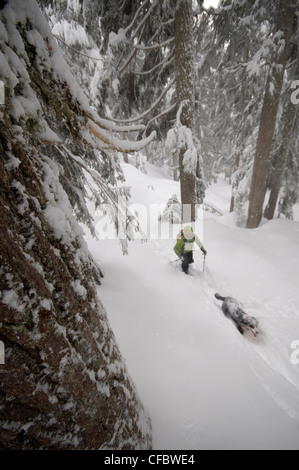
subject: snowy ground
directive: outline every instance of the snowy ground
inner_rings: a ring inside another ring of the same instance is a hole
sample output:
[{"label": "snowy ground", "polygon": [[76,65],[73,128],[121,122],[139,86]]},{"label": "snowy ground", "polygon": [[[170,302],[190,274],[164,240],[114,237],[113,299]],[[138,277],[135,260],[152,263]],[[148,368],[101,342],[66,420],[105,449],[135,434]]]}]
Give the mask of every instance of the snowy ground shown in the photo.
[{"label": "snowy ground", "polygon": [[[208,252],[206,268],[203,274],[201,251],[196,252],[190,276],[184,275],[176,264],[168,261],[176,259],[173,252],[174,240],[150,240],[146,243],[134,242],[129,245],[129,256],[123,256],[118,242],[112,240],[98,241],[86,236],[91,251],[106,275],[98,295],[106,307],[111,324],[141,398],[152,419],[154,449],[184,450],[205,449],[299,449],[299,364],[299,353],[290,347],[295,340],[299,350],[299,223],[282,220],[271,221],[254,230],[236,228],[229,213],[230,186],[222,179],[208,191],[206,199],[225,213],[222,217],[205,212],[203,224],[203,242]],[[168,179],[166,173],[147,165],[148,174],[142,173],[133,166],[124,164],[127,185],[132,187],[132,202],[145,204],[164,203],[175,193],[179,196],[179,184]],[[214,297],[215,292],[236,297],[248,313],[258,317],[262,333],[258,339],[242,337],[232,323],[222,314],[219,303]]]}]

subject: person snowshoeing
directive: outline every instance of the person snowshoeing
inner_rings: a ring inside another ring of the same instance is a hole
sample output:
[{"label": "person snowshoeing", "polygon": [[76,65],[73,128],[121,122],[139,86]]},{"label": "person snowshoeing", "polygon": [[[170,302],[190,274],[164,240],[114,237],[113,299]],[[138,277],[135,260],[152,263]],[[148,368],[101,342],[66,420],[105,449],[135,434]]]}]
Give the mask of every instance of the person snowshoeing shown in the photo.
[{"label": "person snowshoeing", "polygon": [[181,235],[178,240],[174,248],[174,251],[178,257],[182,260],[182,269],[187,275],[189,270],[189,265],[193,263],[194,261],[193,257],[194,243],[195,242],[201,250],[206,257],[207,253],[202,243],[193,230],[192,226],[187,226],[181,230]]}]

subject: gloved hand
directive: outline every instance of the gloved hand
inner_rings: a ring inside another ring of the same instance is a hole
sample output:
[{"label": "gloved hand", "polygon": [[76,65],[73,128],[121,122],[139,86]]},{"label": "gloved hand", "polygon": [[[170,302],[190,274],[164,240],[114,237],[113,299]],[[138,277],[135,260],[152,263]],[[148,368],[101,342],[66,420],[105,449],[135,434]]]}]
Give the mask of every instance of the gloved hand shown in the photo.
[{"label": "gloved hand", "polygon": [[205,257],[207,255],[207,251],[203,248],[201,248],[201,250]]}]

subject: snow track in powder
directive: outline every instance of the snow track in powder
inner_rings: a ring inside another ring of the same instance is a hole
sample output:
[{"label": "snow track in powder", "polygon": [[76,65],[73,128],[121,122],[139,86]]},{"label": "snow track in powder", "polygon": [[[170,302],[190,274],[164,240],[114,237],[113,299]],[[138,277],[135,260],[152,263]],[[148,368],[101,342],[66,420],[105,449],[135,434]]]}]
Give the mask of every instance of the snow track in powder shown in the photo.
[{"label": "snow track in powder", "polygon": [[[291,364],[289,346],[299,333],[299,299],[295,281],[298,277],[297,223],[289,225],[287,221],[273,222],[257,230],[249,231],[234,227],[228,215],[221,217],[209,214],[204,220],[204,245],[208,251],[205,272],[202,272],[202,256],[200,250],[195,253],[195,263],[190,266],[190,276],[181,272],[179,263],[169,263],[176,258],[172,250],[176,240],[150,240],[146,243],[134,242],[130,244],[129,256],[123,257],[117,241],[103,241],[87,240],[92,253],[106,275],[98,294],[108,311],[109,319],[138,391],[152,419],[154,449],[299,449],[299,432],[298,367]],[[133,200],[150,202],[163,194],[165,203],[175,191],[175,183],[151,174],[144,175],[131,166],[125,166],[127,180],[132,186]],[[246,312],[258,318],[262,333],[258,338],[240,334],[232,322],[222,314],[221,305],[214,297],[215,292],[237,298]],[[286,283],[286,271],[282,260],[292,252],[292,262],[287,266],[293,278]],[[156,189],[149,193],[148,185]],[[221,195],[226,187],[222,182]]]},{"label": "snow track in powder", "polygon": [[[221,310],[221,303],[212,299],[218,287],[208,267],[204,274],[198,271],[200,263],[197,263],[197,271],[191,270],[191,280],[187,281],[196,288],[198,280],[200,278],[201,287],[208,298],[205,311],[216,324],[220,324],[223,329],[223,333],[227,335],[227,338],[237,342],[238,355],[240,358],[241,352],[245,353],[248,364],[251,370],[258,379],[259,382],[279,407],[298,422],[299,420],[299,402],[298,398],[299,386],[299,377],[298,370],[290,362],[290,358],[286,349],[284,356],[281,354],[282,348],[286,343],[285,334],[289,336],[289,345],[293,336],[290,334],[290,321],[284,329],[280,317],[275,318],[271,317],[271,321],[269,331],[262,329],[258,339],[249,334],[242,336],[236,331],[232,331],[235,327],[232,322],[226,319]],[[294,328],[298,330],[298,317],[292,303],[291,310],[295,313],[294,322]],[[259,315],[258,309],[248,307],[246,311],[252,315]],[[261,327],[267,328],[269,326],[260,317]],[[252,448],[252,440],[248,439],[247,444],[242,444]],[[270,438],[269,443],[273,435],[273,431],[267,431]],[[238,385],[238,378],[234,377],[233,383]],[[195,426],[190,428],[190,422],[188,428],[188,435]],[[259,448],[257,442],[253,448]],[[266,305],[266,310],[269,310],[269,305]],[[260,404],[258,402],[255,407],[258,408]],[[273,310],[270,302],[270,310]],[[244,396],[248,396],[245,390]],[[278,447],[283,445],[279,442]],[[247,409],[246,416],[249,409],[247,405]],[[292,327],[291,331],[295,331]],[[240,400],[235,404],[239,404]],[[229,406],[229,402],[225,404]]]}]

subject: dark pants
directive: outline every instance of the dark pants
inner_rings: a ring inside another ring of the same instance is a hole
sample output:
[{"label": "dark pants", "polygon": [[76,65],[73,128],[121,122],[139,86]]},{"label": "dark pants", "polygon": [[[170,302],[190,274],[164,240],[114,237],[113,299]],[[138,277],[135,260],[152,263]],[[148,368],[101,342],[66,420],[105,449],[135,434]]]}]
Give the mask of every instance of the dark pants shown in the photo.
[{"label": "dark pants", "polygon": [[182,257],[183,258],[182,265],[182,270],[187,274],[188,274],[189,266],[189,264],[192,264],[194,262],[193,257],[193,252],[191,251],[192,252],[184,253]]}]

